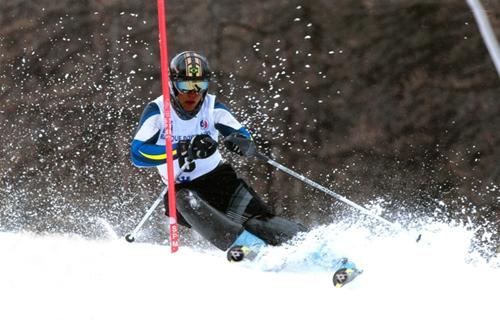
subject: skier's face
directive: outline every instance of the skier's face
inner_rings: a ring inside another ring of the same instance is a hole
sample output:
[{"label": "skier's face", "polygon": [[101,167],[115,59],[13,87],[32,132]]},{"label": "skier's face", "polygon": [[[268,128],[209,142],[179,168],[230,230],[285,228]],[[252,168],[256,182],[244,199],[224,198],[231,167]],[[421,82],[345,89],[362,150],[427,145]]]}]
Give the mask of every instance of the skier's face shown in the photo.
[{"label": "skier's face", "polygon": [[190,112],[194,111],[200,102],[202,98],[202,93],[197,92],[193,90],[186,93],[179,93],[177,97],[178,100],[180,104],[185,111]]}]

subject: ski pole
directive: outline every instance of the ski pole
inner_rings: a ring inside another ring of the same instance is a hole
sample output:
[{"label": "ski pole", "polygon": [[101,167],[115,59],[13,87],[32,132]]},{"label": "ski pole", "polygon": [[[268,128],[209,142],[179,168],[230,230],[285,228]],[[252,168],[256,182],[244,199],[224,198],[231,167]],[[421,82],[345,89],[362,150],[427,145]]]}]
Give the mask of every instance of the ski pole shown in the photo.
[{"label": "ski pole", "polygon": [[135,237],[137,233],[142,227],[145,222],[146,222],[157,207],[162,200],[168,189],[168,185],[167,187],[166,185],[158,197],[153,204],[148,210],[139,223],[131,233],[126,234],[125,239],[129,242],[133,242],[135,241]]},{"label": "ski pole", "polygon": [[480,0],[467,0],[468,4],[471,9],[476,20],[482,37],[487,49],[499,75],[500,75],[500,48],[499,44],[485,10]]},{"label": "ski pole", "polygon": [[[133,242],[135,241],[135,237],[138,232],[149,218],[160,203],[168,190],[168,186],[165,186],[164,188],[158,197],[153,204],[148,210],[139,223],[131,233],[126,234],[125,239],[129,242]],[[177,175],[175,176],[174,183],[182,173],[187,167],[191,161],[190,160],[186,160],[186,161],[179,171]]]},{"label": "ski pole", "polygon": [[394,226],[391,222],[371,212],[367,209],[340,195],[329,189],[325,188],[325,187],[286,167],[263,154],[259,152],[255,152],[255,156],[259,159],[294,177],[315,188],[355,208],[367,215],[372,217],[384,223],[391,224],[389,225]]}]

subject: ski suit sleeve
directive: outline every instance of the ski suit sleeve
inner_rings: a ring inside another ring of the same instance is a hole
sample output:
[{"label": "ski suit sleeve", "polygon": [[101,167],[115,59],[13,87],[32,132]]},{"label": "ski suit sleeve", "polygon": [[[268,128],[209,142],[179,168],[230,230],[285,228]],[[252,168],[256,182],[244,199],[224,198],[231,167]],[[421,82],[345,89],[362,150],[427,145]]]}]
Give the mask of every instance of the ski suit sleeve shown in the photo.
[{"label": "ski suit sleeve", "polygon": [[165,146],[156,144],[160,135],[161,127],[161,114],[158,105],[154,103],[150,103],[145,108],[141,116],[138,128],[131,143],[131,158],[132,164],[138,167],[154,167],[165,163],[166,157]]},{"label": "ski suit sleeve", "polygon": [[220,132],[223,137],[226,137],[231,134],[235,132],[242,133],[246,138],[252,139],[250,132],[232,115],[227,106],[220,102],[216,102],[214,106],[215,120],[215,128]]}]

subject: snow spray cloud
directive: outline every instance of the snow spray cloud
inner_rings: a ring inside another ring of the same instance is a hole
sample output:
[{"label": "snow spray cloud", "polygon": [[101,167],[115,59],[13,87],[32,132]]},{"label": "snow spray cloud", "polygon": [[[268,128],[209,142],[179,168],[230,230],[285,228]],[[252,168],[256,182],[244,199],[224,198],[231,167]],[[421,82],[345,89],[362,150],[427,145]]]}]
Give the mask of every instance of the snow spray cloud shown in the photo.
[{"label": "snow spray cloud", "polygon": [[[112,16],[114,22],[108,22],[110,16],[103,12],[96,11],[82,19],[80,8],[66,8],[66,15],[50,6],[46,8],[32,8],[41,14],[32,18],[17,30],[8,30],[17,22],[8,20],[13,16],[6,10],[3,25],[7,30],[16,32],[0,39],[0,75],[2,102],[0,109],[0,131],[2,135],[2,153],[0,159],[0,230],[27,230],[39,232],[71,232],[97,238],[104,232],[97,221],[103,218],[113,223],[123,225],[133,221],[147,203],[149,175],[139,180],[129,176],[128,145],[135,126],[131,119],[137,120],[144,103],[144,96],[151,93],[150,88],[156,80],[150,73],[153,66],[143,61],[143,67],[137,67],[137,57],[156,59],[156,55],[147,42],[150,36],[143,28],[150,24],[133,12],[128,11]],[[133,193],[144,193],[145,198]]]}]

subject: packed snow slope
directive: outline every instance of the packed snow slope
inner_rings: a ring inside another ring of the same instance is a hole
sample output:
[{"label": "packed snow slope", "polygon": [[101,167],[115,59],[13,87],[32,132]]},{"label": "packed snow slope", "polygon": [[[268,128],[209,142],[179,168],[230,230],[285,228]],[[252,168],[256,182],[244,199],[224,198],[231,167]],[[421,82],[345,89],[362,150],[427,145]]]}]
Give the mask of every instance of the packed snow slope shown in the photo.
[{"label": "packed snow slope", "polygon": [[[498,302],[500,298],[500,268],[498,255],[487,262],[471,247],[471,232],[462,227],[453,227],[446,224],[433,223],[419,229],[401,229],[376,235],[365,227],[337,223],[315,230],[292,245],[271,250],[256,262],[241,264],[227,262],[224,253],[213,249],[197,249],[184,246],[175,254],[170,254],[169,247],[138,242],[130,244],[121,239],[87,240],[73,236],[0,233],[0,318],[1,332],[87,332],[311,332],[498,332]],[[365,272],[355,280],[341,289],[333,288],[330,272],[309,266],[299,260],[318,247],[319,242],[339,255],[348,254]],[[286,259],[290,269],[280,272],[273,271]],[[415,238],[421,233],[423,237],[418,243]]]}]

